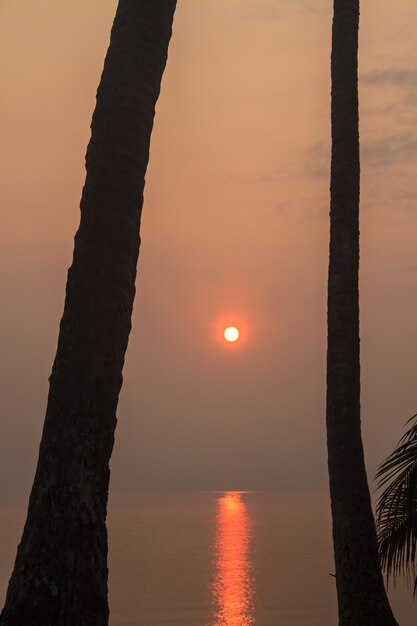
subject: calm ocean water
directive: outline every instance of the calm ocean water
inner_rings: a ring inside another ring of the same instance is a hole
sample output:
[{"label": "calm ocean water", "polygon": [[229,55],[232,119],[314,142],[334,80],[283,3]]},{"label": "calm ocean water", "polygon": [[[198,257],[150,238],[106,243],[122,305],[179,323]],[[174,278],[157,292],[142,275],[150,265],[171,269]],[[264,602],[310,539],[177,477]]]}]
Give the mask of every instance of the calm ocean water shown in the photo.
[{"label": "calm ocean water", "polygon": [[[330,522],[327,501],[309,497],[288,497],[268,492],[202,492],[187,494],[146,493],[137,495],[134,504],[111,500],[108,519],[110,550],[109,554],[111,626],[337,626],[335,587],[331,545]],[[24,518],[24,508],[0,509],[0,600],[3,600]],[[416,626],[417,604],[411,600],[411,591],[401,584],[390,590],[390,599],[400,626]]]}]

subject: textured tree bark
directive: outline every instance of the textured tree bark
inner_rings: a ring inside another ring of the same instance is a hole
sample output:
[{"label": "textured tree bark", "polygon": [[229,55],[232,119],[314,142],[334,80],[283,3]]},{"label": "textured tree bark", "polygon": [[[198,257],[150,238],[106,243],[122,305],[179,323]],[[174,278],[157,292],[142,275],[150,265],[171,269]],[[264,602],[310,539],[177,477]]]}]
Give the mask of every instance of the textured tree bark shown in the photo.
[{"label": "textured tree bark", "polygon": [[86,155],[86,180],[81,199],[81,221],[75,240],[73,261],[68,273],[65,306],[60,328],[57,351],[50,379],[50,388],[37,469],[30,498],[27,519],[0,620],[1,626],[103,626],[108,624],[107,575],[107,534],[105,525],[109,478],[109,461],[113,447],[118,397],[122,382],[122,369],[130,331],[140,239],[139,234],[144,185],[155,107],[166,62],[176,0],[119,0],[91,126],[92,132]]},{"label": "textured tree bark", "polygon": [[328,461],[333,524],[333,534],[339,614],[339,626],[392,626],[396,625],[384,588],[378,554],[374,522],[364,460],[360,421],[359,301],[358,279],[359,261],[359,182],[360,178],[358,112],[358,71],[357,64],[359,13],[359,0],[334,0],[331,73],[332,79],[332,102],[331,106],[332,132],[330,236],[330,252],[328,290],[327,414]]}]

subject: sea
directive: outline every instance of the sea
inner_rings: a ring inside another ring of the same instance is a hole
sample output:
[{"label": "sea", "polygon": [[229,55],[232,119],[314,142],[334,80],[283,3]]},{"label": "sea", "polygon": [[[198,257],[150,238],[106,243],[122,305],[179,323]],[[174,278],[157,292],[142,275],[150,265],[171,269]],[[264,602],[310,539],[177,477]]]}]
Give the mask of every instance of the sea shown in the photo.
[{"label": "sea", "polygon": [[[327,498],[319,495],[288,495],[272,492],[221,491],[217,492],[171,493],[149,492],[110,498],[108,518],[109,544],[109,593],[110,626],[337,626],[337,606],[331,538],[331,521]],[[3,602],[25,516],[25,509],[19,505],[0,508],[0,602]],[[399,626],[415,626],[417,622],[417,601],[413,601],[411,588],[402,581],[397,581],[396,585],[389,584],[389,597]]]}]

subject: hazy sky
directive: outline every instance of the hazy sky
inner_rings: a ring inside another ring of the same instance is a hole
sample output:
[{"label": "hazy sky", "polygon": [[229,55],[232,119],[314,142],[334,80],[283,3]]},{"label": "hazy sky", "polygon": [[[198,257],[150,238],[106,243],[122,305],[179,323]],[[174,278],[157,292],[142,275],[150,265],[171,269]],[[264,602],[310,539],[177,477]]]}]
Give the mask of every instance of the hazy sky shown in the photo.
[{"label": "hazy sky", "polygon": [[[327,279],[330,122],[330,70],[331,0],[179,0],[168,62],[156,116],[146,188],[137,295],[118,414],[119,419],[112,465],[112,489],[114,493],[148,489],[249,489],[318,490],[327,489],[325,431],[326,283]],[[79,201],[84,178],[84,157],[96,92],[117,0],[37,0],[0,0],[0,68],[1,322],[2,362],[1,377],[0,495],[6,500],[13,493],[25,496],[32,483],[64,295],[66,276],[79,217]],[[415,35],[417,4],[412,0],[368,0],[362,3],[360,45],[360,86],[362,166],[361,215],[361,308],[363,429],[369,475],[402,435],[404,420],[417,411],[416,381],[417,365],[417,45]],[[226,347],[220,333],[230,322],[241,327],[240,344]]]}]

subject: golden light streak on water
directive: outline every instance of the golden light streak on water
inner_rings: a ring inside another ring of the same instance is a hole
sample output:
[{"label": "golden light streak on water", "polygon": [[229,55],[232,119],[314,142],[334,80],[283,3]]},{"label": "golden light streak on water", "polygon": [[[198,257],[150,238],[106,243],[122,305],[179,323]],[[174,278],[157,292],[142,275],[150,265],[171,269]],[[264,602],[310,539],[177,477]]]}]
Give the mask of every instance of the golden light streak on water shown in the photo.
[{"label": "golden light streak on water", "polygon": [[252,626],[254,622],[254,587],[252,575],[252,563],[250,553],[251,523],[247,513],[246,505],[242,499],[242,492],[226,492],[217,500],[218,508],[216,522],[216,529],[214,565],[214,579],[211,587],[214,612],[213,618],[210,622],[210,626]]}]

